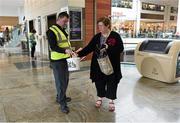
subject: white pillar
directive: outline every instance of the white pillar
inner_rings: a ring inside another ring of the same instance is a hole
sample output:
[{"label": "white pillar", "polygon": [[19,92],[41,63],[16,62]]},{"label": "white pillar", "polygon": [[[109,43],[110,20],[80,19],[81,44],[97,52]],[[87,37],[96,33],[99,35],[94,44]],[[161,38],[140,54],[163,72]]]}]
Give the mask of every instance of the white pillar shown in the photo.
[{"label": "white pillar", "polygon": [[141,13],[141,1],[140,0],[136,0],[136,8],[137,6],[136,10],[137,16],[136,17],[136,21],[135,30],[136,32],[135,33],[137,37],[138,35],[138,34],[140,31],[140,27]]},{"label": "white pillar", "polygon": [[178,12],[177,23],[177,27],[176,34],[180,35],[180,0],[178,2]]},{"label": "white pillar", "polygon": [[20,7],[18,7],[18,14],[19,20],[19,24],[23,24],[24,11],[24,7],[22,6]]},{"label": "white pillar", "polygon": [[170,8],[172,8],[168,5],[166,6],[165,7],[165,11],[164,22],[164,26],[163,31],[167,31],[169,28],[170,14]]}]

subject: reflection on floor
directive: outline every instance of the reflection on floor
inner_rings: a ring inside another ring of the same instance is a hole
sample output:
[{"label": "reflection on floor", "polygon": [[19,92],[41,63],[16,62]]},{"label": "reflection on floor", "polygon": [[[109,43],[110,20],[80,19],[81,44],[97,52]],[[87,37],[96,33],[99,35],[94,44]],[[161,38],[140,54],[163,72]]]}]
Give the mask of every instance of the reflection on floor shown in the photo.
[{"label": "reflection on floor", "polygon": [[55,101],[55,89],[52,71],[49,67],[49,63],[40,60],[34,61],[34,65],[30,64],[32,63],[26,55],[12,55],[8,57],[5,54],[1,53],[0,58],[0,121],[14,122],[12,121],[21,122],[19,121],[28,122],[32,121],[37,122],[52,122],[56,121],[58,122],[62,121],[73,122],[139,122],[180,122],[180,83],[171,84],[167,84],[144,78],[137,72],[135,65],[121,65],[122,67],[123,78],[120,83],[118,89],[118,99],[115,101],[116,105],[116,111],[112,113],[108,111],[108,100],[104,99],[103,106],[99,110],[95,108],[94,104],[96,97],[96,91],[94,86],[89,79],[89,67],[83,67],[82,71],[72,72],[70,74],[70,81],[67,95],[72,97],[72,101],[69,103],[70,111],[71,111],[68,115],[61,113],[59,109],[59,105]]},{"label": "reflection on floor", "polygon": [[23,62],[14,63],[16,67],[16,68],[21,69],[35,68],[47,66],[49,65],[49,62],[43,62],[35,60],[31,60],[33,61]]}]

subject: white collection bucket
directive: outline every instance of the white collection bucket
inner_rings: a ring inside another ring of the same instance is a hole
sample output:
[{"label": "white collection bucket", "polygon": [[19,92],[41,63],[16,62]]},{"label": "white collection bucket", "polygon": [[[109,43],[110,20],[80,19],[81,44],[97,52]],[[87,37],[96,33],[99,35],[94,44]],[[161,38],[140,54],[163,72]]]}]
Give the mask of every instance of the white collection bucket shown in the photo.
[{"label": "white collection bucket", "polygon": [[68,70],[71,71],[75,71],[80,70],[80,58],[78,57],[71,57],[73,58],[68,58],[67,60],[68,66]]}]

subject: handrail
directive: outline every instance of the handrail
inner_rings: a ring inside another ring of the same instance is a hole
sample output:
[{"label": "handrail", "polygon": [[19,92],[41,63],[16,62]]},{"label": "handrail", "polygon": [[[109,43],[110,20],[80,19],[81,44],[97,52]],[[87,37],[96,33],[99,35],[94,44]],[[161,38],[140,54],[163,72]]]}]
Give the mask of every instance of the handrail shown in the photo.
[{"label": "handrail", "polygon": [[125,42],[125,43],[122,44],[139,44],[137,43],[130,43]]}]

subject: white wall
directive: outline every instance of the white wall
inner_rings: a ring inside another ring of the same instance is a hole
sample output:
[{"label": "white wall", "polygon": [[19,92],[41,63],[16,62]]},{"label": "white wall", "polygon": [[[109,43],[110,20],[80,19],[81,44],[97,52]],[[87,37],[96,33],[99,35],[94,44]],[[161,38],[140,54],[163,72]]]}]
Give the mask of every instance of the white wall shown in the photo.
[{"label": "white wall", "polygon": [[49,15],[56,13],[59,13],[61,8],[68,5],[68,1],[66,0],[25,0],[25,5],[24,3],[25,11],[25,16],[27,20],[35,20],[34,25],[36,30],[38,30],[38,26],[37,19],[38,16],[41,16],[41,23],[42,35],[39,35],[38,38],[36,49],[36,53],[39,54],[43,54],[48,55],[48,47],[46,38],[46,34],[47,28],[46,30],[47,21],[46,17]]},{"label": "white wall", "polygon": [[48,55],[48,46],[46,38],[46,34],[47,28],[46,29],[47,23],[47,16],[53,14],[58,13],[60,12],[62,8],[69,7],[85,7],[85,0],[25,0],[24,9],[25,7],[25,16],[27,20],[35,20],[35,21],[34,25],[36,30],[38,30],[37,17],[40,16],[41,16],[41,23],[42,35],[39,35],[38,38],[39,39],[37,43],[36,49],[38,49],[35,51],[39,53],[37,54],[41,54]]},{"label": "white wall", "polygon": [[68,0],[68,6],[76,7],[80,7],[84,8],[85,6],[85,0]]},{"label": "white wall", "polygon": [[17,7],[13,6],[10,7],[6,6],[0,6],[0,16],[18,16],[18,12]]},{"label": "white wall", "polygon": [[177,31],[176,32],[179,36],[180,34],[180,0],[179,0],[178,5],[178,14],[177,18],[178,16],[177,21]]},{"label": "white wall", "polygon": [[17,12],[18,10],[19,23],[22,24],[23,24],[24,11],[24,7],[22,6],[23,7],[18,7]]},{"label": "white wall", "polygon": [[26,17],[28,20],[36,18],[38,16],[44,16],[55,13],[60,11],[60,8],[68,5],[68,1],[66,0],[25,0],[25,13]]},{"label": "white wall", "polygon": [[16,6],[18,5],[14,6],[4,5],[0,4],[0,16],[9,16],[18,17],[19,19],[19,23],[22,23],[22,21],[24,14],[24,7],[22,6]]}]

